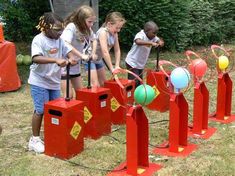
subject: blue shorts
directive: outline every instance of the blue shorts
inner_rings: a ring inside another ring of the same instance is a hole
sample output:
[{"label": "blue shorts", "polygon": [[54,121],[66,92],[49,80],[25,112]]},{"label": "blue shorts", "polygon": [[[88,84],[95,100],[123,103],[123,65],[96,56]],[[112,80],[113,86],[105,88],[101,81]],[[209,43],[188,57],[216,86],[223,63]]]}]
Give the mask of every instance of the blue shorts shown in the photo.
[{"label": "blue shorts", "polygon": [[[101,60],[97,63],[95,63],[91,62],[90,69],[93,70],[97,70],[103,67],[104,67],[104,63],[103,60]],[[85,71],[88,71],[88,65],[87,61],[84,65],[85,67]]]},{"label": "blue shorts", "polygon": [[34,107],[34,111],[35,109],[36,114],[41,115],[44,113],[44,104],[49,101],[52,100],[56,99],[60,97],[60,90],[53,90],[47,89],[33,85],[30,85],[31,89],[31,94],[33,101]]}]

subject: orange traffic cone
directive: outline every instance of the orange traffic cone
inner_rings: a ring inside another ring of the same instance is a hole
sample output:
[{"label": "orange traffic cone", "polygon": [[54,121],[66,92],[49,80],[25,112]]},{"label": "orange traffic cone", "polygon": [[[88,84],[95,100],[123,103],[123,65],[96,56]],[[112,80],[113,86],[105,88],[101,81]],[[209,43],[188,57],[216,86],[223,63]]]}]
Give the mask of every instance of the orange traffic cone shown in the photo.
[{"label": "orange traffic cone", "polygon": [[2,43],[4,40],[3,30],[3,26],[1,22],[0,25],[0,42]]}]

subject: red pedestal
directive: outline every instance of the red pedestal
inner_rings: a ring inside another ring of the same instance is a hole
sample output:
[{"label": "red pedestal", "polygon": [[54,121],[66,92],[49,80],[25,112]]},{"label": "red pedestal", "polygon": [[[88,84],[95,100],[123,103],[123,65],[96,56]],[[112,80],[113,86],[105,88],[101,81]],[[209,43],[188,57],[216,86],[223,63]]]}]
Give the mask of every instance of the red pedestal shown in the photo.
[{"label": "red pedestal", "polygon": [[200,82],[195,82],[194,91],[194,96],[193,115],[193,124],[192,128],[189,129],[189,133],[188,135],[193,137],[200,138],[208,139],[209,138],[213,135],[216,130],[216,128],[208,128],[208,117],[209,99],[209,93],[206,86],[204,82],[198,83]]},{"label": "red pedestal", "polygon": [[0,41],[0,92],[14,91],[15,90],[19,89],[21,86],[21,82],[18,74],[16,60],[16,49],[14,43],[6,41]]},{"label": "red pedestal", "polygon": [[104,83],[104,87],[109,88],[111,91],[111,96],[112,94],[111,101],[111,123],[116,124],[125,124],[126,122],[126,114],[129,109],[130,105],[132,105],[134,101],[134,97],[135,81],[131,80],[123,79],[119,79],[124,88],[121,88],[117,83],[115,80],[109,80]]},{"label": "red pedestal", "polygon": [[212,114],[209,116],[210,120],[216,121],[221,123],[225,123],[226,124],[235,121],[235,115],[233,115],[231,114],[232,96],[232,88],[233,84],[231,79],[230,78],[228,73],[221,73],[218,75],[218,79],[217,98],[217,103],[216,112]]},{"label": "red pedestal", "polygon": [[105,88],[94,88],[96,87],[88,89],[86,88],[80,89],[76,91],[76,99],[79,100],[83,101],[87,104],[84,108],[84,119],[85,125],[84,136],[86,137],[90,137],[93,139],[97,139],[101,137],[101,136],[105,134],[109,134],[111,131],[111,119],[110,115],[111,111],[110,104],[110,95],[111,93],[109,89]]},{"label": "red pedestal", "polygon": [[109,172],[108,176],[128,176],[126,175],[135,176],[139,175],[143,176],[147,176],[151,175],[162,167],[161,165],[153,164],[154,163],[149,163],[148,154],[148,140],[149,136],[148,127],[148,121],[142,108],[140,105],[136,105],[138,106],[132,107],[130,108],[127,114],[126,125],[126,137],[127,141],[126,146],[127,151],[126,152],[126,157],[127,161],[116,168],[110,173]]},{"label": "red pedestal", "polygon": [[188,128],[188,105],[182,93],[178,94],[171,94],[170,97],[170,111],[169,132],[169,142],[164,142],[161,146],[156,148],[153,152],[157,154],[171,156],[176,156],[183,157],[188,155],[196,149],[196,145],[194,144],[188,144],[187,140]]},{"label": "red pedestal", "polygon": [[66,159],[70,158],[84,150],[84,135],[83,137],[84,128],[83,113],[84,103],[80,101],[76,100],[65,101],[63,98],[61,98],[49,102],[45,104],[44,128],[45,154],[51,156],[57,157],[62,159]]},{"label": "red pedestal", "polygon": [[154,110],[162,112],[169,110],[169,102],[170,98],[168,86],[168,77],[161,71],[148,71],[147,74],[147,78],[146,83],[154,88],[156,95],[159,94],[148,106],[147,104],[147,108],[151,110]]}]

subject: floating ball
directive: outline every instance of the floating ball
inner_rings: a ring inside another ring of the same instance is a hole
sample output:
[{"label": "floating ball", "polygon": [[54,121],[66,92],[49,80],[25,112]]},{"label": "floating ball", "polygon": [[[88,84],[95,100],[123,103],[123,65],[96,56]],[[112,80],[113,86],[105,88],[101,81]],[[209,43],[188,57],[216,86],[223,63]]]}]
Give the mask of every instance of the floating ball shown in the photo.
[{"label": "floating ball", "polygon": [[203,75],[206,73],[207,69],[207,63],[202,59],[194,59],[189,65],[189,69],[192,74],[199,77],[205,76]]},{"label": "floating ball", "polygon": [[30,56],[29,55],[25,55],[23,58],[23,64],[26,65],[30,65],[32,62],[32,60]]},{"label": "floating ball", "polygon": [[20,54],[18,55],[17,55],[16,59],[17,65],[21,65],[23,62],[23,58],[24,56]]},{"label": "floating ball", "polygon": [[223,70],[227,68],[229,64],[229,60],[227,56],[222,55],[222,57],[221,55],[218,59],[218,65],[221,70]]},{"label": "floating ball", "polygon": [[190,75],[187,69],[180,67],[175,68],[172,72],[171,71],[170,78],[171,82],[176,89],[180,89],[185,88],[188,86],[190,79]]},{"label": "floating ball", "polygon": [[134,94],[134,98],[136,102],[137,103],[143,105],[147,105],[151,103],[154,99],[156,95],[154,89],[150,86],[146,84],[144,84],[139,86],[135,89]]}]

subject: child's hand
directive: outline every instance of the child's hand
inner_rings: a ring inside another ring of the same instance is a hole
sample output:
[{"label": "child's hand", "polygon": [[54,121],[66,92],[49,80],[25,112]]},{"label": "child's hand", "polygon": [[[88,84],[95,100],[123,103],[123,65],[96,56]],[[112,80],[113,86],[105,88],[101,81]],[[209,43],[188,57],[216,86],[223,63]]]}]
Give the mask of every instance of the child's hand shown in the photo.
[{"label": "child's hand", "polygon": [[68,61],[67,60],[58,58],[57,60],[56,58],[56,64],[61,67],[65,67],[67,65]]},{"label": "child's hand", "polygon": [[89,60],[90,56],[88,55],[82,54],[81,57],[82,60],[87,61]]},{"label": "child's hand", "polygon": [[164,46],[164,42],[165,41],[161,40],[160,39],[159,44],[162,48]]},{"label": "child's hand", "polygon": [[154,47],[158,47],[159,45],[159,43],[153,42],[152,43],[153,48]]},{"label": "child's hand", "polygon": [[78,60],[74,58],[69,58],[69,60],[68,60],[71,64],[72,65],[76,65],[78,62]]},{"label": "child's hand", "polygon": [[121,69],[119,65],[117,65],[116,67],[115,65],[115,70]]}]

